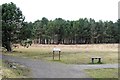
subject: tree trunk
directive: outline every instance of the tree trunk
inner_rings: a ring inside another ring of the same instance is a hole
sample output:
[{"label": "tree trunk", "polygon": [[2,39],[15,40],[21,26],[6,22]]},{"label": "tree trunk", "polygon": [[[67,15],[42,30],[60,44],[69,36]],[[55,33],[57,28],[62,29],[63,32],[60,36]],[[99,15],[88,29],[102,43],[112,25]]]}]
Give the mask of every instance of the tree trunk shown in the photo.
[{"label": "tree trunk", "polygon": [[8,52],[12,52],[12,50],[11,45],[9,40],[6,45],[6,48]]},{"label": "tree trunk", "polygon": [[91,44],[94,44],[94,39],[92,35],[91,39],[90,43],[91,41]]}]

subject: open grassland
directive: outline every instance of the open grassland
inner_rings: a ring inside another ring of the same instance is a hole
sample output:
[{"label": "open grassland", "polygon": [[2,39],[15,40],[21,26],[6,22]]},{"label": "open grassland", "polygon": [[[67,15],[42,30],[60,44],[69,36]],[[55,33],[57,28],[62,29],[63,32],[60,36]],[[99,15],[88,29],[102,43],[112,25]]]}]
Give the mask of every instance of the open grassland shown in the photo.
[{"label": "open grassland", "polygon": [[55,48],[56,47],[61,49],[61,59],[62,60],[58,61],[58,54],[56,54],[55,58],[56,60],[54,61],[62,62],[68,64],[87,64],[91,63],[91,57],[97,56],[102,58],[102,63],[106,64],[111,63],[118,63],[118,44],[84,44],[82,45],[33,45],[28,48],[21,47],[17,48],[15,48],[13,53],[3,53],[6,55],[10,55],[22,57],[28,58],[39,59],[51,61],[53,61],[52,58],[52,52],[53,48]]},{"label": "open grassland", "polygon": [[[92,78],[118,78],[118,69],[110,68],[107,68],[103,69],[91,69],[85,70],[88,75]],[[96,80],[100,80],[102,79],[98,79]]]}]

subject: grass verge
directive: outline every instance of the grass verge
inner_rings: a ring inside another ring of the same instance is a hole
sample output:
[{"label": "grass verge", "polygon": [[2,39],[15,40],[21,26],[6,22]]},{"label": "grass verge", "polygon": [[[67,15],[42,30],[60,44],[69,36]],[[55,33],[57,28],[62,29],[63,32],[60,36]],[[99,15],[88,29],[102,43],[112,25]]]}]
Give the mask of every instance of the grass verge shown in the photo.
[{"label": "grass verge", "polygon": [[92,78],[98,78],[97,80],[101,80],[99,78],[118,78],[118,69],[110,68],[106,68],[102,69],[89,69],[85,70],[88,75]]},{"label": "grass verge", "polygon": [[[29,69],[24,66],[19,64],[6,61],[3,61],[3,68],[2,69],[3,73],[2,78],[27,78],[29,74],[30,70],[29,72]],[[13,68],[13,66],[14,66],[14,67]]]}]

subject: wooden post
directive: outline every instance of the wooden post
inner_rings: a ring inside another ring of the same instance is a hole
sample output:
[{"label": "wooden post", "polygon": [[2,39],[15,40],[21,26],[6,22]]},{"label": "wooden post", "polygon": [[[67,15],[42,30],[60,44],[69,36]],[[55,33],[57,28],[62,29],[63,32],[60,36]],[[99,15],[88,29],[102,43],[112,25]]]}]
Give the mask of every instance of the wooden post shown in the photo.
[{"label": "wooden post", "polygon": [[99,58],[98,63],[101,63],[101,58]]},{"label": "wooden post", "polygon": [[54,59],[54,50],[53,52],[53,61]]},{"label": "wooden post", "polygon": [[94,63],[94,58],[92,58],[92,63]]},{"label": "wooden post", "polygon": [[60,59],[60,50],[59,52],[59,61]]}]

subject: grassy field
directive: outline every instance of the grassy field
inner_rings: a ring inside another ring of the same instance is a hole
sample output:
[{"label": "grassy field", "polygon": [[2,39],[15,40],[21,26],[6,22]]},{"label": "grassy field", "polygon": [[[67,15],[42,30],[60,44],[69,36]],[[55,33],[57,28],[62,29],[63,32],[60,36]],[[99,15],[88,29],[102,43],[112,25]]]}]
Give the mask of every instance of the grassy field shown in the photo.
[{"label": "grassy field", "polygon": [[32,45],[31,47],[27,48],[22,47],[14,49],[14,52],[12,53],[3,53],[6,55],[19,56],[27,58],[40,59],[44,60],[53,61],[52,58],[52,49],[56,47],[61,49],[61,59],[62,60],[58,61],[58,56],[56,53],[55,60],[56,58],[55,62],[56,61],[68,64],[87,64],[91,63],[91,57],[97,56],[102,58],[102,62],[103,64],[114,63],[118,63],[118,44],[94,44],[96,45],[92,44],[90,45],[84,44],[86,45]]},{"label": "grassy field", "polygon": [[118,69],[110,68],[106,68],[108,69],[90,69],[86,70],[86,73],[92,78],[118,78]]}]

